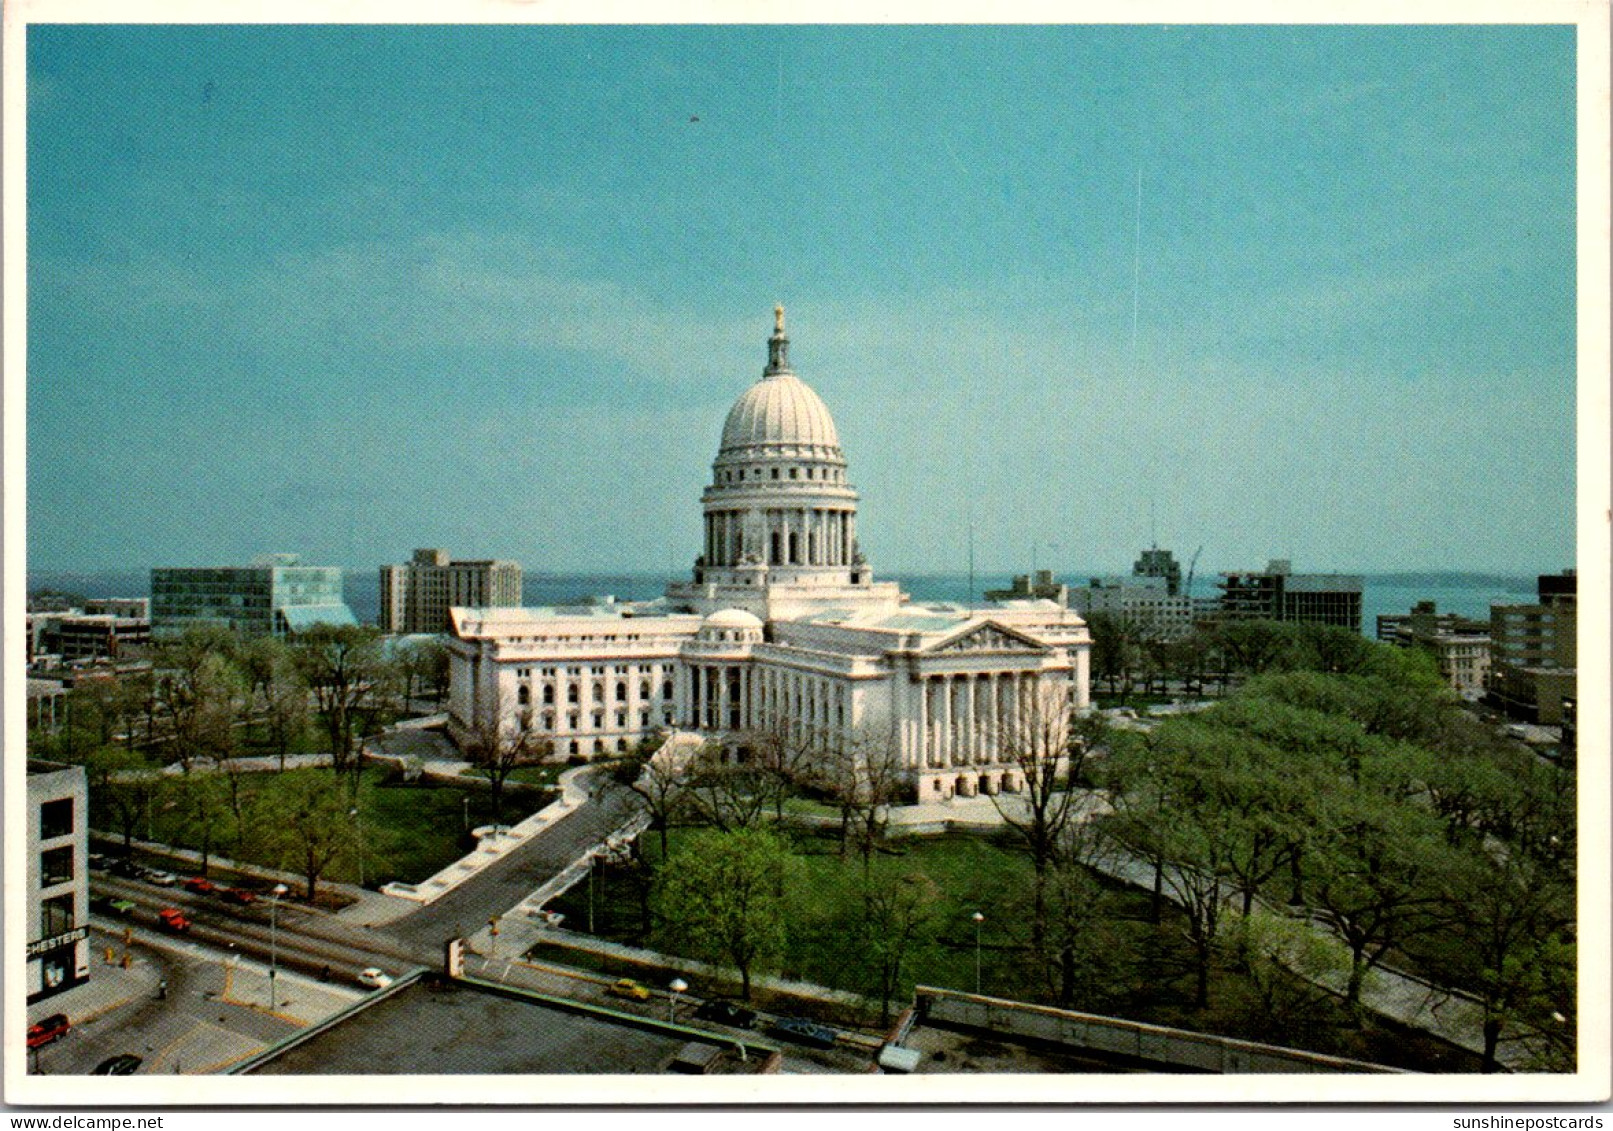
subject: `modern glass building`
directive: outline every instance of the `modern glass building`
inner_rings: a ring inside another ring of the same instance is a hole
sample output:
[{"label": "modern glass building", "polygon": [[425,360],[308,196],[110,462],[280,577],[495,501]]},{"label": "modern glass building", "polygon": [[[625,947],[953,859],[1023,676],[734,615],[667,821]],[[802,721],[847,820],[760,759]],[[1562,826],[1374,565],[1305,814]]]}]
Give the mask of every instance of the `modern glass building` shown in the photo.
[{"label": "modern glass building", "polygon": [[[302,566],[295,555],[276,555],[248,566],[203,568],[156,568],[152,570],[152,636],[157,639],[172,638],[194,625],[220,625],[247,635],[285,634],[313,623],[357,624],[344,600],[342,574],[340,567]],[[287,610],[297,610],[288,619]]]}]

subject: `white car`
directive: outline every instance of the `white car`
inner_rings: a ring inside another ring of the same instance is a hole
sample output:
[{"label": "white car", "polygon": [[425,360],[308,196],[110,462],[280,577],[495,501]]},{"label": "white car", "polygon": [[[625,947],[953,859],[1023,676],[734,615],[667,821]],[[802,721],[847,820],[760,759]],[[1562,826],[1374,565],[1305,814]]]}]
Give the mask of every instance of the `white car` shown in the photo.
[{"label": "white car", "polygon": [[178,883],[179,877],[172,872],[160,870],[149,870],[145,876],[146,881],[155,885],[166,887],[171,887]]},{"label": "white car", "polygon": [[357,980],[360,984],[373,989],[383,989],[389,987],[393,981],[391,977],[378,968],[372,967],[363,969],[357,976]]}]

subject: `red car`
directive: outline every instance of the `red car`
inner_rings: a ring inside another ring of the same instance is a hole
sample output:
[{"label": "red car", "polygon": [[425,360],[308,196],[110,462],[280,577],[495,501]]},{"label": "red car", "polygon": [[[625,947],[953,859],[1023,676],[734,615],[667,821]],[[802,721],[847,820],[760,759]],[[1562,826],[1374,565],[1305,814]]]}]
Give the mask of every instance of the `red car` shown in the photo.
[{"label": "red car", "polygon": [[201,895],[211,894],[219,890],[215,884],[203,877],[192,877],[185,880],[183,886],[190,892]]},{"label": "red car", "polygon": [[257,897],[252,891],[241,888],[226,888],[219,893],[224,901],[244,906],[250,905],[256,902]]},{"label": "red car", "polygon": [[40,1022],[29,1027],[27,1035],[27,1047],[31,1049],[41,1047],[67,1035],[71,1027],[68,1017],[64,1014],[56,1014],[45,1018]]},{"label": "red car", "polygon": [[189,931],[191,923],[181,911],[175,908],[164,908],[159,911],[157,915],[159,927],[172,933],[183,933]]}]

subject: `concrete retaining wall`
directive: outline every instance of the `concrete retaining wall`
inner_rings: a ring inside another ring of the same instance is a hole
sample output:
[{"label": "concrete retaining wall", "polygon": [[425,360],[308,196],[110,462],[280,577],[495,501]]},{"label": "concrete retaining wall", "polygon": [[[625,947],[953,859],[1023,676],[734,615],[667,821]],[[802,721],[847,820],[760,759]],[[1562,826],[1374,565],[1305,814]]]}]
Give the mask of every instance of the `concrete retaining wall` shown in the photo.
[{"label": "concrete retaining wall", "polygon": [[980,996],[939,988],[920,986],[914,992],[922,1018],[975,1029],[1009,1033],[1022,1038],[1131,1058],[1185,1070],[1224,1074],[1319,1073],[1400,1073],[1404,1070],[1276,1046]]}]

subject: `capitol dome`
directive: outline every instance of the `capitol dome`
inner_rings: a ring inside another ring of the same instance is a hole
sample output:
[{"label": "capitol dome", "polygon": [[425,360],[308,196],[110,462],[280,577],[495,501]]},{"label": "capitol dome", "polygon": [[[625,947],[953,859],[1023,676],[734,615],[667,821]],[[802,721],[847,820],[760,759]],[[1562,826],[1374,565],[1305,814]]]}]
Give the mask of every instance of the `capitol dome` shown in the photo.
[{"label": "capitol dome", "polygon": [[789,367],[782,306],[775,309],[775,332],[769,340],[769,360],[762,379],[745,391],[732,406],[723,429],[720,454],[734,454],[748,448],[821,448],[823,455],[840,456],[838,434],[828,409],[818,394],[796,376]]},{"label": "capitol dome", "polygon": [[768,375],[744,392],[729,411],[723,431],[721,446],[723,451],[758,445],[782,445],[839,448],[839,441],[836,429],[827,407],[817,393],[792,373],[785,372]]}]

